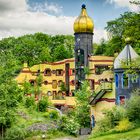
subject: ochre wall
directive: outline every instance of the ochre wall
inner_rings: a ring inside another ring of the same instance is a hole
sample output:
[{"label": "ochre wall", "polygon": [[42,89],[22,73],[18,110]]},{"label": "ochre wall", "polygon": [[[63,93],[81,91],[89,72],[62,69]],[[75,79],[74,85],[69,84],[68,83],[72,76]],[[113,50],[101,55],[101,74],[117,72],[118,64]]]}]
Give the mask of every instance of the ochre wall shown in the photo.
[{"label": "ochre wall", "polygon": [[[70,70],[75,69],[75,63],[74,58],[69,58],[71,59],[65,59],[65,60],[52,63],[46,63],[35,65],[31,67],[28,67],[27,64],[24,64],[24,66],[22,70],[18,76],[17,75],[16,80],[20,86],[21,85],[26,81],[35,80],[37,76],[37,71],[40,70],[40,73],[43,77],[43,81],[47,81],[48,83],[46,86],[43,82],[41,87],[43,95],[47,95],[48,91],[52,92],[55,91],[57,92],[60,91],[60,88],[57,84],[57,88],[55,89],[52,88],[52,81],[55,80],[56,80],[58,84],[58,81],[61,80],[64,82],[65,82],[65,64],[69,63],[70,65]],[[95,66],[98,65],[102,65],[113,66],[113,62],[114,58],[113,57],[101,56],[91,56],[89,59],[89,63],[90,75],[86,76],[86,79],[90,81],[90,80],[94,80],[95,82],[95,89],[100,85],[99,80],[101,79],[108,78],[112,78],[113,76],[114,75],[110,72],[112,71],[106,71],[99,75],[96,75],[95,72]],[[72,94],[68,94],[71,95],[62,100],[54,100],[50,95],[49,98],[53,104],[67,105],[71,106],[75,106],[75,97],[72,96]],[[44,73],[45,69],[47,69],[48,68],[52,70],[50,71],[53,71],[58,69],[62,69],[63,71],[63,75],[61,76],[56,76],[56,74],[52,74],[51,72],[51,76],[45,76]],[[72,76],[71,74],[69,78],[70,86],[70,92],[75,89],[75,85],[72,84],[71,81],[76,79],[74,73]],[[102,102],[104,106],[104,102],[102,100],[101,105],[97,105],[99,106],[102,106]],[[100,110],[100,107],[96,107],[98,108],[95,110]],[[109,93],[108,95],[106,94],[105,96],[109,96]],[[107,98],[109,97],[105,97]]]}]

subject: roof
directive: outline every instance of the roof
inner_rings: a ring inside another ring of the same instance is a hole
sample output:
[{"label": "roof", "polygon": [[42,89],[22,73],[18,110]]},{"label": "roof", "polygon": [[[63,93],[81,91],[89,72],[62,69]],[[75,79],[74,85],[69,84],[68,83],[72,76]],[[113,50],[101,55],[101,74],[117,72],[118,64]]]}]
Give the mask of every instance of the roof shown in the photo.
[{"label": "roof", "polygon": [[132,59],[135,59],[139,56],[135,51],[130,45],[126,45],[125,47],[116,58],[114,62],[114,69],[122,68],[121,67],[121,65],[122,61],[126,61],[128,63],[129,61],[130,63]]}]

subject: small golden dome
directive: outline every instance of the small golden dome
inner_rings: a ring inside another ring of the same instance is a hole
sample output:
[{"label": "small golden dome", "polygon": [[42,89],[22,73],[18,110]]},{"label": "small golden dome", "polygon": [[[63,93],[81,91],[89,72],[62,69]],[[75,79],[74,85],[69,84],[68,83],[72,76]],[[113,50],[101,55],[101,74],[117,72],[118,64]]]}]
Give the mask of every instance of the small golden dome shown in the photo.
[{"label": "small golden dome", "polygon": [[93,33],[93,31],[94,25],[92,20],[87,14],[86,7],[87,6],[83,4],[82,7],[81,13],[79,17],[75,20],[74,25],[74,31],[75,33],[79,33],[84,32]]},{"label": "small golden dome", "polygon": [[132,38],[128,37],[125,39],[125,43],[129,44],[130,42],[131,44]]}]

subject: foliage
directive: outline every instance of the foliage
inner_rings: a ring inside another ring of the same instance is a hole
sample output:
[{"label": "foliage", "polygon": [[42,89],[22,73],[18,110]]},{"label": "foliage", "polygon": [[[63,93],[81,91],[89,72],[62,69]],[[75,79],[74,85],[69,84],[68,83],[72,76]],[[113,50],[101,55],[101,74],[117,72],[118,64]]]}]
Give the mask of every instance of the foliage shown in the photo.
[{"label": "foliage", "polygon": [[102,40],[100,44],[96,44],[95,47],[95,54],[98,55],[103,55],[114,56],[114,53],[118,52],[119,53],[125,45],[125,38],[130,37],[132,41],[131,44],[136,51],[140,54],[140,36],[139,32],[140,24],[140,18],[139,13],[129,12],[125,12],[124,14],[120,14],[122,15],[118,18],[114,20],[107,22],[107,27],[104,29],[106,29],[108,33],[109,41],[106,41]]},{"label": "foliage", "polygon": [[94,133],[99,133],[97,132],[101,133],[106,132],[114,128],[118,123],[118,122],[124,118],[125,118],[126,114],[125,116],[125,111],[123,107],[118,106],[116,107],[115,107],[110,110],[104,110],[104,116],[101,120],[97,121],[96,125],[94,129]]},{"label": "foliage", "polygon": [[6,131],[5,138],[5,140],[24,140],[26,135],[26,134],[25,130],[15,126],[13,127],[12,127]]},{"label": "foliage", "polygon": [[130,122],[128,118],[124,118],[123,120],[119,121],[117,126],[115,128],[116,131],[120,132],[124,132],[129,130],[133,128],[134,127],[132,122]]},{"label": "foliage", "polygon": [[6,82],[8,83],[4,83],[0,84],[0,109],[1,107],[0,112],[0,130],[1,128],[6,129],[8,126],[9,128],[14,121],[15,119],[15,110],[18,105],[18,103],[22,101],[22,92],[21,90],[16,83],[17,82],[11,81]]},{"label": "foliage", "polygon": [[49,115],[51,119],[57,120],[59,117],[59,115],[57,111],[53,110],[49,112]]},{"label": "foliage", "polygon": [[76,118],[71,117],[71,118],[64,116],[61,118],[60,130],[62,130],[68,134],[73,135],[77,135],[78,133],[79,127],[80,129],[79,123],[74,119]]},{"label": "foliage", "polygon": [[90,106],[88,100],[89,102],[89,97],[91,94],[89,88],[89,83],[86,81],[85,81],[82,86],[82,88],[77,91],[76,91],[75,95],[76,95],[77,102],[76,111],[76,116],[75,116],[77,120],[81,127],[90,127]]},{"label": "foliage", "polygon": [[[0,52],[5,51],[3,52],[8,51],[10,50],[15,59],[19,61],[20,63],[20,64],[24,62],[29,62],[27,63],[31,66],[38,63],[45,62],[53,62],[59,60],[64,60],[62,59],[73,57],[74,53],[73,54],[74,44],[74,38],[71,36],[65,35],[61,35],[51,36],[46,34],[40,33],[36,33],[32,35],[25,35],[20,37],[16,39],[13,37],[2,39],[0,42]],[[15,61],[9,61],[13,63]]]},{"label": "foliage", "polygon": [[23,84],[23,89],[24,95],[27,94],[31,94],[32,92],[31,88],[31,84],[29,82],[25,81]]},{"label": "foliage", "polygon": [[139,121],[140,123],[140,91],[138,90],[137,90],[133,92],[131,97],[126,103],[126,111],[128,118],[132,121]]},{"label": "foliage", "polygon": [[43,97],[42,99],[38,101],[38,107],[39,111],[44,112],[46,112],[47,108],[48,104],[49,106],[48,97]]},{"label": "foliage", "polygon": [[63,81],[60,86],[60,90],[63,91],[65,91],[66,93],[67,89],[66,85]]},{"label": "foliage", "polygon": [[35,98],[33,97],[26,97],[25,102],[25,107],[27,108],[31,108],[29,107],[35,108],[36,106],[35,102]]}]

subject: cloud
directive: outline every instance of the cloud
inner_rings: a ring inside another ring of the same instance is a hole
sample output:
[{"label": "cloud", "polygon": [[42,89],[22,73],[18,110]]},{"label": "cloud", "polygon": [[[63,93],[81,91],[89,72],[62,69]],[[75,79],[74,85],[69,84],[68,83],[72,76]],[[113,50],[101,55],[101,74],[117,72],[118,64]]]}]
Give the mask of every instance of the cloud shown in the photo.
[{"label": "cloud", "polygon": [[107,40],[107,34],[106,30],[100,29],[95,29],[94,32],[93,42],[100,43],[101,40],[103,39]]},{"label": "cloud", "polygon": [[[11,36],[15,36],[16,37],[27,34],[32,34],[36,32],[41,32],[53,35],[60,34],[65,34],[73,35],[73,24],[76,17],[65,16],[59,15],[61,16],[57,16],[49,14],[42,9],[34,11],[29,10],[30,8],[26,1],[27,0],[0,0],[0,39]],[[105,37],[106,39],[106,34],[104,30],[96,30],[95,28],[94,42],[99,42],[101,38]],[[51,3],[52,8],[48,9],[54,11],[57,13],[58,12],[56,9],[56,12],[53,8],[52,4]],[[54,7],[56,6],[54,3]]]},{"label": "cloud", "polygon": [[29,5],[29,10],[32,11],[37,12],[37,11],[41,12],[45,12],[55,14],[57,15],[62,13],[62,8],[64,7],[57,5],[59,4],[53,3],[48,4],[48,2],[46,1],[42,1],[44,2],[35,2],[31,4],[29,4],[30,6]]},{"label": "cloud", "polygon": [[140,7],[137,5],[132,4],[131,5],[130,0],[106,0],[107,3],[114,4],[119,7],[126,7],[130,9],[132,11],[138,12],[140,9]]}]

